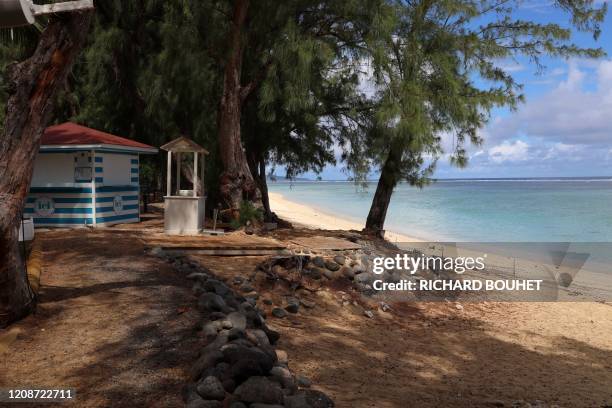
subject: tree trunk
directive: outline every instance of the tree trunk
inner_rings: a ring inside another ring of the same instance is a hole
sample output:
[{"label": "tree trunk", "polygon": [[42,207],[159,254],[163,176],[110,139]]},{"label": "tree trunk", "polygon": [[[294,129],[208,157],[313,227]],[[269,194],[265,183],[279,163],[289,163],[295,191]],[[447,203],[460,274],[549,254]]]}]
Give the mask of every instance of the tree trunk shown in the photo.
[{"label": "tree trunk", "polygon": [[259,170],[258,185],[261,193],[262,201],[263,206],[265,211],[265,219],[268,221],[273,221],[274,216],[271,210],[269,199],[268,188],[267,184],[266,167],[265,161],[262,157],[259,162]]},{"label": "tree trunk", "polygon": [[63,86],[76,57],[83,47],[91,18],[91,13],[71,13],[60,18],[53,18],[42,34],[35,52],[28,60],[7,67],[8,96],[5,125],[0,137],[0,327],[4,327],[31,312],[34,306],[34,297],[28,282],[18,244],[18,228],[32,176],[34,161],[39,149],[41,136],[50,119],[56,97]]},{"label": "tree trunk", "polygon": [[258,151],[248,151],[247,159],[250,170],[256,184],[261,194],[261,199],[264,211],[264,220],[272,222],[276,221],[276,216],[272,213],[270,205],[266,174],[266,162],[263,155]]},{"label": "tree trunk", "polygon": [[387,213],[388,207],[390,203],[393,191],[399,180],[399,169],[401,158],[401,154],[402,150],[398,148],[392,148],[383,166],[381,173],[366,222],[364,232],[383,238],[384,236],[384,225]]},{"label": "tree trunk", "polygon": [[218,133],[220,154],[224,169],[220,177],[220,193],[226,207],[234,209],[238,209],[243,200],[252,200],[256,205],[260,203],[260,194],[249,168],[241,139],[241,122],[242,106],[244,101],[251,89],[241,85],[242,62],[244,49],[243,38],[243,29],[246,24],[249,0],[234,0],[233,14],[228,43],[229,53],[224,72],[224,86],[219,108],[218,121]]}]

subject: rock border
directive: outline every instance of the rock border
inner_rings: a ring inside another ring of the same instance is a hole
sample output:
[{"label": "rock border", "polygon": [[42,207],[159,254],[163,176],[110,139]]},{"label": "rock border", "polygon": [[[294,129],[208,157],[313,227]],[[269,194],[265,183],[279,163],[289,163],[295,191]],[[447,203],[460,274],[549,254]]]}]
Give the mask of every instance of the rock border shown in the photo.
[{"label": "rock border", "polygon": [[334,407],[334,402],[323,392],[310,389],[310,380],[295,375],[289,368],[287,353],[275,347],[281,335],[267,326],[264,312],[257,307],[257,298],[239,294],[196,262],[189,261],[180,255],[167,255],[155,250],[156,255],[165,257],[175,268],[187,274],[187,278],[194,280],[193,291],[198,298],[197,307],[203,319],[197,330],[206,343],[190,371],[190,382],[183,387],[182,396],[188,408],[328,408]]}]

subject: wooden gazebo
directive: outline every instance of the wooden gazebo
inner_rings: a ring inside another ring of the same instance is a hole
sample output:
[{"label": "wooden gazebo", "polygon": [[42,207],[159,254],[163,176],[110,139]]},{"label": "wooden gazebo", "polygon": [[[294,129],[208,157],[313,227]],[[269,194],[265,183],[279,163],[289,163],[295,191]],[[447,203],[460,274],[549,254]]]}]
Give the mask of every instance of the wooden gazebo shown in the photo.
[{"label": "wooden gazebo", "polygon": [[[165,200],[165,220],[164,225],[165,233],[175,235],[195,235],[200,233],[204,226],[205,202],[204,170],[205,166],[205,157],[208,151],[187,137],[180,137],[160,147],[168,152],[167,161],[167,186]],[[181,190],[181,179],[182,159],[184,154],[193,154],[193,177],[191,190]],[[176,184],[174,190],[172,186],[172,167],[173,153],[176,161]]]}]

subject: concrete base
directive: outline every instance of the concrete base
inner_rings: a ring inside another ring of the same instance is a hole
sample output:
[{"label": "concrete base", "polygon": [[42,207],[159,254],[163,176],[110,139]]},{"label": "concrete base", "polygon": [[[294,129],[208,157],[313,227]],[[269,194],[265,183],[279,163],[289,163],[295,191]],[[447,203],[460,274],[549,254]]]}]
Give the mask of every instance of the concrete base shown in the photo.
[{"label": "concrete base", "polygon": [[198,235],[204,227],[205,201],[205,197],[165,196],[165,206],[164,229],[165,233],[171,235]]}]

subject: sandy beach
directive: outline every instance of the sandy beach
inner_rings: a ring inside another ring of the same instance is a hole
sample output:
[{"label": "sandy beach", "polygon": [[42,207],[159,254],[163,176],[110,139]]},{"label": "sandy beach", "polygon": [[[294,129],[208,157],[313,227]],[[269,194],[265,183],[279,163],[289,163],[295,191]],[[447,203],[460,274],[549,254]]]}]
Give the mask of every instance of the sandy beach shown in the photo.
[{"label": "sandy beach", "polygon": [[[288,200],[281,193],[269,193],[271,209],[279,216],[297,226],[314,229],[335,230],[362,230],[363,226],[360,222],[322,211],[320,209]],[[571,296],[570,300],[576,300],[609,299],[612,289],[610,278],[603,274],[587,270],[583,268],[577,276],[573,286],[569,289],[561,288],[560,297],[567,300],[566,296]],[[554,270],[554,265],[549,265],[539,262],[534,262],[521,258],[514,258],[488,253],[488,266],[497,273],[510,273],[513,266],[519,265],[524,277],[541,276],[537,271],[544,266]],[[401,248],[405,249],[412,246],[401,244],[413,242],[420,243],[425,241],[393,231],[387,231],[384,238],[393,243],[399,243]],[[463,248],[458,253],[459,247],[445,247],[447,253],[454,253],[456,255],[477,257],[483,254],[480,252]],[[440,244],[440,248],[445,246]],[[418,247],[422,250],[426,248]]]},{"label": "sandy beach", "polygon": [[[297,203],[286,199],[282,194],[270,192],[269,195],[271,208],[278,216],[296,225],[317,229],[340,230],[355,230],[362,231],[364,224],[356,221],[330,214],[310,206]],[[388,241],[395,242],[422,242],[421,239],[392,231],[386,231],[385,237]]]}]

